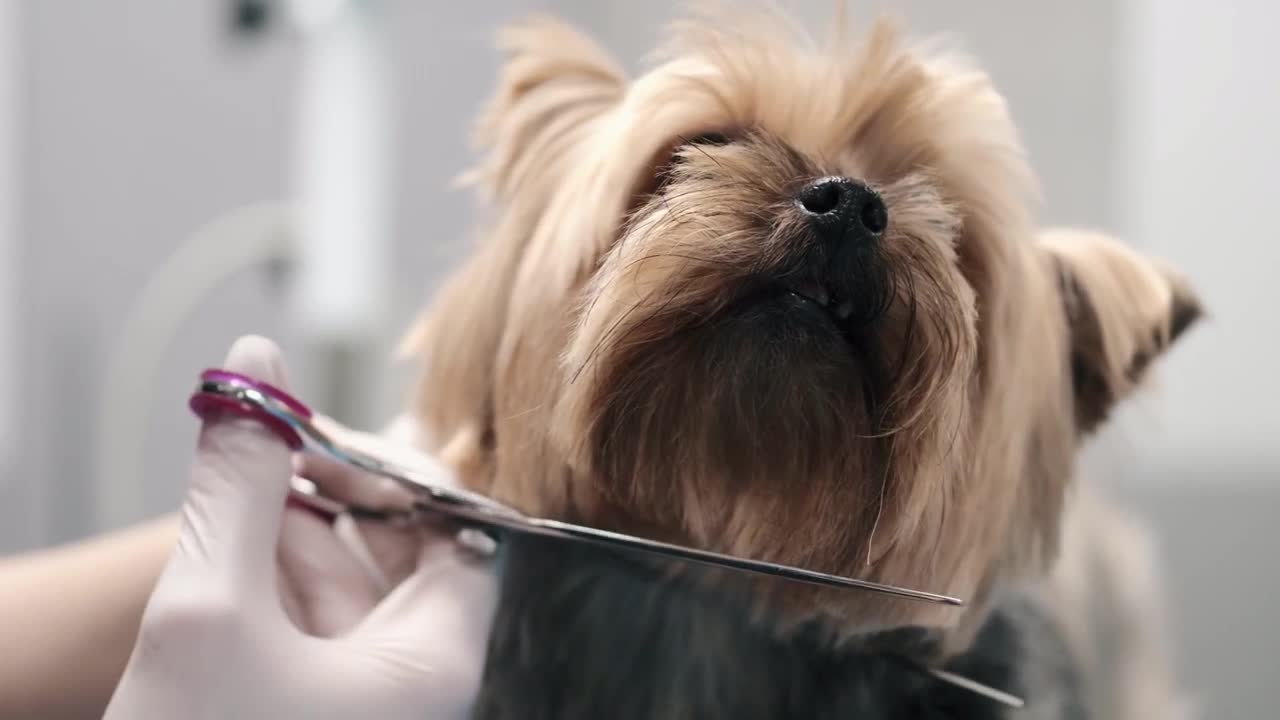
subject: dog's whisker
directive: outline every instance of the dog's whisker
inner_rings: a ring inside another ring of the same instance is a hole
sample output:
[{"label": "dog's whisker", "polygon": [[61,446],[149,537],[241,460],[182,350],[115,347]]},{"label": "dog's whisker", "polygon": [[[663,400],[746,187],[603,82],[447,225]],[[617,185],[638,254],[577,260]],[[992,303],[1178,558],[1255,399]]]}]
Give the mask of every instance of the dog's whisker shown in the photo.
[{"label": "dog's whisker", "polygon": [[617,318],[609,328],[601,337],[587,356],[573,374],[570,380],[571,384],[576,383],[580,375],[591,363],[602,347],[607,343],[614,332],[635,312],[644,305],[641,301],[633,304],[630,308]]},{"label": "dog's whisker", "polygon": [[[605,347],[612,341],[617,342],[620,338],[615,339],[614,337],[620,327],[637,311],[648,303],[648,297],[644,300],[636,302],[615,321],[608,331],[604,333],[599,341],[572,377],[571,383],[576,382],[579,376],[598,354]],[[631,326],[636,327],[643,326],[667,309],[672,302],[682,293],[679,292],[670,292],[666,301],[657,308],[645,321]]]},{"label": "dog's whisker", "polygon": [[535,413],[541,410],[545,405],[540,404],[512,414],[504,416],[507,421],[515,420]]},{"label": "dog's whisker", "polygon": [[[876,513],[870,530],[868,534],[867,540],[866,567],[872,566],[872,555],[876,535],[884,508],[885,496],[889,482],[890,464],[886,463],[881,479],[878,504]],[[893,455],[894,440],[890,439],[889,455]]]},{"label": "dog's whisker", "polygon": [[672,252],[662,252],[645,255],[637,258],[626,264],[622,269],[629,270],[642,263],[660,259],[680,259],[695,263],[715,265],[730,265],[727,261],[704,256],[690,255]]}]

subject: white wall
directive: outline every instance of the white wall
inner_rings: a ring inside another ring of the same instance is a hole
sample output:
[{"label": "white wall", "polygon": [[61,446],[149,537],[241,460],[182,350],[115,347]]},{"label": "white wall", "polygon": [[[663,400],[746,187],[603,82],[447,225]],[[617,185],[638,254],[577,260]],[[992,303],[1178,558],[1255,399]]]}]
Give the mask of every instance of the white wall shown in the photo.
[{"label": "white wall", "polygon": [[1162,482],[1280,485],[1280,374],[1275,370],[1280,351],[1280,231],[1276,226],[1280,162],[1280,45],[1275,32],[1280,23],[1280,4],[1266,0],[1209,3],[1192,0],[1132,0],[1124,34],[1129,43],[1120,116],[1123,136],[1120,222],[1136,243],[1184,268],[1202,294],[1211,317],[1170,358],[1162,374],[1168,379],[1141,415],[1160,420],[1159,432],[1142,434],[1140,459]]},{"label": "white wall", "polygon": [[1158,527],[1186,677],[1205,705],[1203,717],[1219,719],[1275,717],[1276,647],[1280,642],[1274,607],[1280,588],[1275,519],[1280,512],[1280,374],[1276,370],[1280,347],[1280,234],[1275,223],[1280,162],[1280,46],[1280,4],[1265,0],[1236,0],[1214,3],[1191,0],[1130,0],[1125,6],[1118,121],[1118,218],[1121,230],[1138,245],[1182,267],[1202,294],[1210,316],[1163,364],[1161,385],[1128,412],[1106,442],[1108,476],[1129,486]]},{"label": "white wall", "polygon": [[20,268],[17,213],[19,205],[18,82],[21,71],[21,46],[19,42],[17,7],[15,0],[0,0],[0,487],[13,482],[14,456],[16,446],[17,380],[16,348],[19,341],[16,277]]},{"label": "white wall", "polygon": [[[21,8],[23,102],[18,110],[25,132],[20,160],[22,213],[19,312],[27,321],[20,342],[12,345],[22,369],[18,399],[5,407],[22,409],[18,482],[0,489],[0,549],[8,550],[68,540],[102,528],[94,522],[92,436],[105,359],[141,286],[164,259],[199,227],[240,206],[282,199],[287,190],[297,52],[288,32],[279,32],[257,47],[232,43],[226,31],[225,3],[152,0],[82,3],[11,0]],[[396,86],[400,92],[394,201],[396,326],[404,326],[433,283],[461,250],[470,216],[466,195],[451,191],[450,180],[467,165],[467,125],[494,78],[493,28],[504,18],[535,3],[425,3],[387,0]],[[142,482],[145,502],[133,515],[138,518],[172,509],[182,493],[195,427],[184,403],[195,371],[219,363],[232,338],[249,331],[280,339],[295,368],[305,375],[307,358],[262,273],[247,273],[216,289],[174,340],[152,381]],[[400,378],[389,364],[377,363],[366,372]]]}]

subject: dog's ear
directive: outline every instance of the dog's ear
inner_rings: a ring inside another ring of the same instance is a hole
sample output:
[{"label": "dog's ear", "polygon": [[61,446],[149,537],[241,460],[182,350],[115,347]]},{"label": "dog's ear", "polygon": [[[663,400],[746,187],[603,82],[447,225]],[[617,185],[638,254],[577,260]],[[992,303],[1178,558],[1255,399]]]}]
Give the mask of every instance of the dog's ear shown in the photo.
[{"label": "dog's ear", "polygon": [[1097,428],[1117,402],[1123,399],[1140,383],[1154,359],[1168,349],[1203,314],[1200,301],[1183,277],[1159,261],[1139,254],[1115,239],[1096,233],[1062,230],[1045,232],[1040,239],[1052,259],[1059,276],[1061,293],[1070,339],[1072,376],[1077,426],[1082,435]]},{"label": "dog's ear", "polygon": [[626,85],[622,73],[597,45],[571,27],[549,19],[537,18],[505,28],[500,35],[500,46],[506,54],[496,90],[478,124],[476,138],[481,154],[479,165],[463,179],[481,187],[493,211],[480,243],[463,267],[451,276],[403,343],[402,352],[420,357],[426,362],[415,408],[431,437],[425,441],[436,449],[448,446],[456,463],[474,468],[491,432],[495,360],[507,326],[512,291],[528,244],[553,193],[599,121],[623,96]]},{"label": "dog's ear", "polygon": [[504,28],[499,34],[499,46],[506,55],[497,90],[482,113],[474,138],[485,153],[484,160],[464,179],[480,183],[500,200],[536,188],[549,193],[582,141],[586,128],[620,100],[626,88],[625,76],[613,59],[588,37],[572,27],[551,18],[537,17]]}]

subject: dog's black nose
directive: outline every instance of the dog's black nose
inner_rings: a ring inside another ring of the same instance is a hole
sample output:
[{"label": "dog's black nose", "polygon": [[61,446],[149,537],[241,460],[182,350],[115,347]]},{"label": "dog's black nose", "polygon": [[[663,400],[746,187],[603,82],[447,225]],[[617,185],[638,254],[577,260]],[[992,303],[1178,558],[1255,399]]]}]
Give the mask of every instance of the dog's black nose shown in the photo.
[{"label": "dog's black nose", "polygon": [[865,184],[845,177],[827,177],[819,180],[807,186],[796,195],[796,203],[809,218],[814,227],[825,239],[834,241],[847,239],[851,241],[870,240],[877,238],[884,232],[888,223],[887,209],[878,194]]}]

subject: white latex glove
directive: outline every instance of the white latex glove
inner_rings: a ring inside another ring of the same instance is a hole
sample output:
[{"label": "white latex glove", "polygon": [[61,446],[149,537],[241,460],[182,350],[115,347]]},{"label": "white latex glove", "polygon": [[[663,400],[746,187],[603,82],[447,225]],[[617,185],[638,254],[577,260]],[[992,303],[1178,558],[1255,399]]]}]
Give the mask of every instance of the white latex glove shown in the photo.
[{"label": "white latex glove", "polygon": [[[108,720],[149,720],[153,718],[235,718],[249,720],[288,718],[459,718],[468,715],[479,681],[496,595],[496,579],[489,563],[456,544],[449,533],[423,533],[415,569],[388,593],[369,578],[324,523],[304,511],[284,510],[291,470],[291,453],[275,435],[253,421],[227,419],[206,424],[201,430],[178,544],[148,604],[130,662],[105,715]],[[278,348],[261,338],[244,338],[233,346],[224,368],[284,387],[285,380]],[[367,538],[378,562],[404,554],[405,538]],[[326,563],[316,548],[326,548],[332,563]],[[398,573],[383,566],[389,583]]]}]

